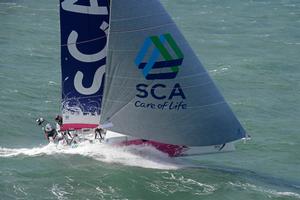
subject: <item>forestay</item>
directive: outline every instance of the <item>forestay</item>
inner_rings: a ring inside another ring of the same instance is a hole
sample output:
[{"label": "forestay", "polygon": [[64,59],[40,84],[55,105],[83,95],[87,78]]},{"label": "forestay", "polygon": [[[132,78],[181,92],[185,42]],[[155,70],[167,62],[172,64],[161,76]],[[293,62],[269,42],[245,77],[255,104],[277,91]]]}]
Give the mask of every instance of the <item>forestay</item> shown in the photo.
[{"label": "forestay", "polygon": [[109,19],[109,15],[108,0],[60,0],[61,43],[61,58],[62,80],[62,99],[63,129],[70,129],[91,128],[99,125],[102,99],[104,84],[104,78],[107,50],[106,48]]},{"label": "forestay", "polygon": [[193,146],[201,146],[223,144],[246,136],[244,130],[202,65],[172,20],[158,0],[111,0],[111,9],[108,52],[103,108],[101,119],[101,124],[112,123],[110,130],[140,138],[153,140],[171,144],[177,144]]}]

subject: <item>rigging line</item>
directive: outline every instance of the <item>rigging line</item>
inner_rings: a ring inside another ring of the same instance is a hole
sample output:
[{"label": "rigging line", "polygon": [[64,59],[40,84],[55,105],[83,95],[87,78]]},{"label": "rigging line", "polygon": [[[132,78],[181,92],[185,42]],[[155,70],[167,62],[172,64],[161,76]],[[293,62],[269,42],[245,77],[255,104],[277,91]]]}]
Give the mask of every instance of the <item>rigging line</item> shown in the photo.
[{"label": "rigging line", "polygon": [[115,33],[120,34],[134,32],[138,32],[148,30],[154,29],[162,27],[165,27],[170,25],[174,25],[176,23],[172,22],[170,22],[168,23],[156,26],[147,27],[140,29],[131,30],[119,31],[112,31],[109,33],[113,34]]},{"label": "rigging line", "polygon": [[81,42],[72,43],[66,44],[62,44],[59,46],[65,46],[77,44],[82,44],[91,42],[103,39],[103,38],[107,38],[106,34],[105,36],[98,37],[93,39],[81,41]]},{"label": "rigging line", "polygon": [[198,106],[189,106],[191,107],[187,106],[187,108],[196,109],[201,109],[206,107],[210,107],[222,104],[226,104],[226,102],[224,101],[219,101],[221,102],[217,102],[209,104]]},{"label": "rigging line", "polygon": [[137,78],[125,76],[108,76],[106,77],[113,78],[126,79],[137,80],[141,80],[139,81],[145,80],[141,78]]},{"label": "rigging line", "polygon": [[79,97],[74,97],[68,98],[66,95],[64,99],[67,100],[72,100],[76,99],[74,100],[79,99],[92,98],[99,97],[103,97],[103,95],[93,95],[93,96]]},{"label": "rigging line", "polygon": [[134,52],[140,50],[138,49],[131,50],[129,49],[122,49],[124,50],[119,49],[117,50],[111,49],[106,50],[109,52]]},{"label": "rigging line", "polygon": [[149,18],[154,16],[158,16],[167,15],[167,13],[165,12],[158,12],[160,13],[149,15],[139,16],[135,17],[121,18],[112,20],[111,22],[127,21],[134,20],[136,19],[137,20],[144,18]]}]

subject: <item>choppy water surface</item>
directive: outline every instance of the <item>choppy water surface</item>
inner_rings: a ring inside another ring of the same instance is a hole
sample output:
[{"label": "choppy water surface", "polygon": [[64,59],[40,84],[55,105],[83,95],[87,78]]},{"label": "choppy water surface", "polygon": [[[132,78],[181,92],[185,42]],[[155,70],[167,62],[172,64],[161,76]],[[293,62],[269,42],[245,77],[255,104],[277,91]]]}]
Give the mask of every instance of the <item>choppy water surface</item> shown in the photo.
[{"label": "choppy water surface", "polygon": [[251,0],[240,1],[236,0],[225,1],[217,0],[166,0],[162,1],[208,70],[242,123],[253,139],[245,144],[238,143],[236,152],[226,154],[210,155],[171,159],[157,151],[148,147],[130,148],[114,148],[101,144],[83,144],[78,148],[58,148],[46,144],[40,129],[33,122],[38,115],[50,119],[59,111],[60,93],[60,58],[58,2],[43,0],[0,0],[0,162],[0,199],[229,199],[300,199],[300,134],[299,130],[300,108],[300,68],[300,3],[296,0],[255,1]]}]

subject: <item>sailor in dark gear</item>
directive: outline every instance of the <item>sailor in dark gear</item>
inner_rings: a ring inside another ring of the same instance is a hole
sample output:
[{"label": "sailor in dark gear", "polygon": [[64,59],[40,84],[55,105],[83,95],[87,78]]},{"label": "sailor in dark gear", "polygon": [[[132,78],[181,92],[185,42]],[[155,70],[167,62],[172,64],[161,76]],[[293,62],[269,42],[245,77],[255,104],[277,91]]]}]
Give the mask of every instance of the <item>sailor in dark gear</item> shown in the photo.
[{"label": "sailor in dark gear", "polygon": [[61,126],[63,124],[63,120],[61,115],[56,115],[55,120],[57,124]]},{"label": "sailor in dark gear", "polygon": [[46,121],[42,118],[37,118],[39,119],[36,119],[37,124],[40,126]]},{"label": "sailor in dark gear", "polygon": [[48,122],[45,127],[43,127],[44,132],[45,136],[48,141],[54,140],[57,134],[56,130],[52,128],[52,127]]},{"label": "sailor in dark gear", "polygon": [[106,133],[107,132],[103,129],[99,127],[98,126],[95,130],[95,139],[99,139],[100,141],[103,140]]},{"label": "sailor in dark gear", "polygon": [[[64,140],[68,143],[66,144],[70,144],[70,143],[73,139],[72,135],[70,134],[68,130],[64,131],[61,130],[61,126],[63,125],[63,119],[61,115],[56,115],[55,119],[54,119],[56,123],[56,130],[60,133],[62,134],[62,139],[66,139]],[[61,138],[57,139],[60,140],[60,139]]]}]

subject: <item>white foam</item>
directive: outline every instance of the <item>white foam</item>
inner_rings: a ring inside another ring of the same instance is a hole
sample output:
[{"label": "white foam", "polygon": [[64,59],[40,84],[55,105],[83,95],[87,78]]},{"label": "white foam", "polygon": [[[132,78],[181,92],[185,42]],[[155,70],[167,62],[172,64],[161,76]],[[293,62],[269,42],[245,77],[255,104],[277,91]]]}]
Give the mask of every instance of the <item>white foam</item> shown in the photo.
[{"label": "white foam", "polygon": [[79,144],[76,148],[74,148],[67,146],[58,146],[54,144],[47,144],[49,145],[33,148],[18,148],[14,149],[6,148],[0,148],[0,157],[6,157],[25,156],[34,157],[44,155],[66,154],[75,155],[79,155],[89,157],[103,162],[110,163],[118,163],[131,166],[136,166],[145,168],[166,169],[177,169],[183,167],[180,163],[161,152],[152,147],[148,146],[136,146],[116,147],[105,144],[97,143],[91,144],[88,142]]},{"label": "white foam", "polygon": [[300,194],[294,192],[286,191],[277,191],[273,189],[264,188],[260,186],[258,186],[248,183],[237,183],[229,182],[229,184],[235,187],[238,187],[246,190],[250,190],[254,191],[268,194],[272,197],[291,197],[295,198],[300,199]]},{"label": "white foam", "polygon": [[154,181],[150,183],[148,188],[152,191],[156,193],[166,194],[164,195],[172,194],[175,192],[184,192],[191,193],[198,196],[206,195],[214,193],[217,189],[218,188],[214,185],[210,185],[206,183],[203,183],[198,180],[191,178],[187,178],[182,175],[177,173],[173,173],[172,171],[164,171],[160,172],[161,176],[159,181]]}]

